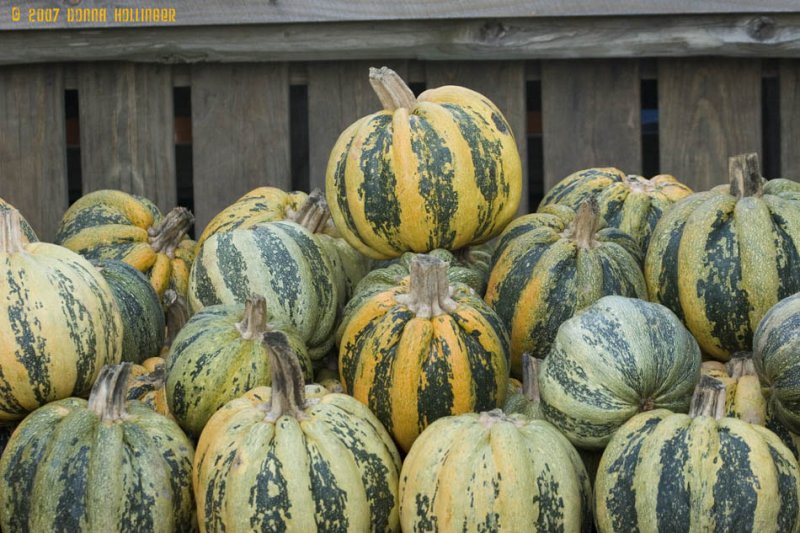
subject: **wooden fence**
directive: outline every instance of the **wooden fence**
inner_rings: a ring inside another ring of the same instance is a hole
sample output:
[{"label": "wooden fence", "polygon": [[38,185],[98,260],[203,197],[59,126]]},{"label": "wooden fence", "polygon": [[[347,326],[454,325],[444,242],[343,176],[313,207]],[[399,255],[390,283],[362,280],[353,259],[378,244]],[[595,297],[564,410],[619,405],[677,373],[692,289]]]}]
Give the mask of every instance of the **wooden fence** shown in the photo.
[{"label": "wooden fence", "polygon": [[[48,29],[9,19],[7,0],[0,0],[0,196],[17,206],[44,238],[52,237],[63,211],[79,193],[111,187],[149,196],[163,208],[186,202],[194,209],[199,229],[219,210],[253,187],[269,184],[291,189],[322,186],[329,152],[339,133],[356,119],[379,108],[367,79],[367,67],[388,64],[409,80],[415,90],[456,83],[485,93],[501,108],[515,132],[527,175],[523,211],[533,210],[543,191],[572,171],[591,166],[616,166],[629,173],[672,173],[696,188],[707,188],[725,179],[728,155],[750,151],[761,152],[767,177],[800,177],[800,58],[800,18],[791,2],[775,2],[748,15],[741,2],[711,3],[715,14],[680,15],[642,10],[632,17],[610,12],[592,19],[591,2],[574,2],[577,12],[567,16],[546,12],[539,14],[510,1],[498,20],[477,8],[458,20],[449,20],[442,3],[429,2],[440,21],[421,19],[426,3],[398,2],[408,10],[393,20],[355,21],[377,15],[348,8],[344,22],[325,9],[316,21],[304,0],[292,5],[299,11],[244,27],[239,20],[203,18],[193,10],[179,27],[129,27],[123,24],[65,24]],[[692,11],[694,2],[671,2],[677,13]],[[196,28],[204,19],[214,26]]]}]

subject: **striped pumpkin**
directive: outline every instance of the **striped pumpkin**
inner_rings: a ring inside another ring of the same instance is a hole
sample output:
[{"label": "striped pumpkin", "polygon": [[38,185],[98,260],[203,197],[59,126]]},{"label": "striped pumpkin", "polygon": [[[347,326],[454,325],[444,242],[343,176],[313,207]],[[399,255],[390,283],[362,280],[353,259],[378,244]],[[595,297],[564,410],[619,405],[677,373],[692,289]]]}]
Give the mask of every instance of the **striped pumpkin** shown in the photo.
[{"label": "striped pumpkin", "polygon": [[731,184],[694,194],[680,201],[661,219],[654,232],[645,262],[645,275],[651,300],[664,304],[681,317],[704,351],[718,360],[727,360],[734,351],[750,351],[754,331],[767,310],[783,298],[800,291],[800,183],[779,179],[764,182],[759,174],[756,154],[749,154],[731,159]]},{"label": "striped pumpkin", "polygon": [[122,352],[123,321],[111,290],[99,272],[85,259],[65,248],[47,243],[24,243],[17,210],[0,211],[0,262],[3,266],[3,281],[0,285],[0,421],[18,420],[45,403],[75,395],[87,394],[103,365],[119,362]]},{"label": "striped pumpkin", "polygon": [[153,287],[145,276],[133,267],[121,261],[109,260],[99,260],[93,262],[111,289],[121,313],[123,327],[122,360],[137,363],[160,354],[164,342],[165,328],[165,317],[161,302]]},{"label": "striped pumpkin", "polygon": [[591,487],[585,468],[576,450],[558,430],[546,421],[529,419],[522,415],[507,415],[498,409],[489,412],[464,414],[440,419],[427,428],[415,442],[404,462],[400,477],[400,520],[403,531],[451,531],[592,532]]},{"label": "striped pumpkin", "polygon": [[266,331],[279,331],[283,333],[300,362],[304,377],[310,378],[314,373],[303,341],[285,319],[271,315],[263,297],[251,297],[243,304],[208,306],[193,316],[174,340],[168,357],[166,391],[170,411],[189,434],[198,437],[211,415],[225,404],[257,386],[269,386],[272,381],[269,359],[269,351],[261,340]]},{"label": "striped pumpkin", "polygon": [[125,392],[130,362],[116,367],[106,367],[92,390],[89,400],[70,398],[51,403],[34,412],[21,423],[11,438],[0,462],[0,525],[4,531],[77,531],[110,532],[116,531],[191,532],[196,526],[191,480],[194,447],[175,423],[138,402],[125,402]]},{"label": "striped pumpkin", "polygon": [[631,236],[638,242],[643,255],[647,250],[652,233],[659,219],[677,201],[691,194],[692,190],[670,175],[658,175],[650,179],[635,175],[628,175],[615,168],[591,168],[576,172],[565,178],[553,187],[545,196],[539,206],[539,210],[548,205],[559,204],[575,209],[592,196],[598,201],[601,215],[610,227],[617,228]]},{"label": "striped pumpkin", "polygon": [[485,97],[464,87],[446,86],[426,91],[417,98],[396,73],[385,67],[370,70],[370,80],[385,109],[359,119],[341,134],[331,153],[326,174],[326,192],[336,227],[357,250],[376,259],[395,258],[408,251],[424,253],[438,248],[455,249],[486,241],[499,234],[517,210],[522,191],[521,161],[511,129],[499,109]]},{"label": "striped pumpkin", "polygon": [[770,407],[776,418],[794,433],[800,433],[800,357],[800,293],[782,300],[765,314],[756,331],[753,344],[753,361],[760,381],[769,399]]},{"label": "striped pumpkin", "polygon": [[791,532],[800,530],[800,467],[790,451],[775,434],[763,427],[734,418],[721,418],[725,408],[725,393],[722,387],[695,401],[690,416],[661,409],[637,415],[617,431],[603,455],[595,484],[596,523],[600,533],[636,531],[672,532],[696,531]]},{"label": "striped pumpkin", "polygon": [[646,287],[641,268],[641,255],[635,240],[615,228],[602,229],[603,223],[598,214],[596,201],[589,200],[576,212],[562,206],[552,206],[539,213],[522,216],[508,226],[499,240],[485,298],[510,330],[513,375],[519,376],[521,372],[521,354],[529,353],[538,358],[546,358],[560,325],[579,311],[606,295],[617,295],[646,298]]},{"label": "striped pumpkin", "polygon": [[170,287],[182,294],[186,294],[189,273],[194,256],[194,242],[186,238],[186,233],[193,223],[193,215],[184,208],[175,208],[164,216],[153,203],[145,198],[114,190],[102,190],[87,194],[71,205],[62,219],[55,242],[72,250],[92,260],[111,259],[124,261],[147,275],[159,296]]},{"label": "striped pumpkin", "polygon": [[[37,242],[38,238],[32,228],[20,213],[20,224],[24,242]],[[0,199],[0,212],[11,210],[16,210],[16,208],[1,198]]]},{"label": "striped pumpkin", "polygon": [[521,414],[531,419],[543,419],[544,416],[541,410],[541,402],[540,398],[538,377],[540,369],[541,360],[534,357],[529,354],[525,354],[522,358],[523,376],[522,388],[507,396],[503,411],[508,414]]},{"label": "striped pumpkin", "polygon": [[194,312],[211,305],[243,303],[252,294],[263,295],[273,316],[287,318],[305,341],[313,360],[324,356],[333,344],[339,300],[337,272],[331,262],[327,251],[313,233],[300,224],[288,220],[257,225],[250,228],[218,233],[206,240],[198,255],[191,272],[188,302]]},{"label": "striped pumpkin", "polygon": [[166,392],[166,361],[161,357],[152,357],[132,366],[128,381],[127,400],[137,400],[146,405],[161,415],[174,419],[169,410]]},{"label": "striped pumpkin", "polygon": [[736,352],[728,362],[724,364],[718,361],[706,361],[702,363],[701,374],[718,380],[725,386],[727,394],[725,416],[738,418],[752,424],[765,425],[766,421],[767,403],[761,389],[760,383],[754,367],[751,352]]},{"label": "striped pumpkin", "polygon": [[198,502],[197,514],[201,531],[276,531],[304,532],[325,531],[384,532],[399,531],[397,497],[400,457],[388,434],[369,410],[351,397],[330,392],[318,385],[304,385],[300,367],[282,333],[270,332],[265,335],[272,367],[273,388],[259,387],[228,403],[210,419],[199,440],[195,457],[193,480]]},{"label": "striped pumpkin", "polygon": [[508,374],[508,336],[499,318],[468,286],[448,283],[446,262],[421,254],[411,261],[411,274],[397,285],[364,300],[349,316],[344,326],[340,347],[340,373],[345,391],[370,407],[404,451],[408,450],[421,431],[432,422],[445,416],[480,410],[490,410],[503,404],[507,390]]},{"label": "striped pumpkin", "polygon": [[790,450],[794,456],[796,458],[800,459],[800,435],[789,430],[778,418],[774,413],[774,410],[768,402],[767,409],[765,427],[776,434],[781,440]]},{"label": "striped pumpkin", "polygon": [[638,412],[661,408],[683,413],[688,409],[693,390],[700,377],[701,356],[696,342],[674,314],[661,305],[619,296],[606,296],[560,326],[551,352],[542,364],[539,381],[542,410],[546,418],[555,425],[579,448],[598,449],[606,445],[615,431]]}]

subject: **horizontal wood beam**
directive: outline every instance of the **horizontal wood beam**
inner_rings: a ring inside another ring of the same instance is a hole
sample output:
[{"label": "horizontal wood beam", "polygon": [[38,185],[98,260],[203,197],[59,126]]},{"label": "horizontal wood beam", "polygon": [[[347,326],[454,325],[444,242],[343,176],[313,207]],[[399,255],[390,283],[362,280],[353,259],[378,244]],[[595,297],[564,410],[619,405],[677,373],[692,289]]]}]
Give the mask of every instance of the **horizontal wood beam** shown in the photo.
[{"label": "horizontal wood beam", "polygon": [[329,60],[350,59],[491,60],[690,56],[712,55],[738,57],[798,57],[800,53],[800,13],[768,15],[731,15],[545,18],[524,18],[512,19],[325,23],[167,28],[142,28],[0,32],[0,64],[77,61],[114,60],[172,63]]}]

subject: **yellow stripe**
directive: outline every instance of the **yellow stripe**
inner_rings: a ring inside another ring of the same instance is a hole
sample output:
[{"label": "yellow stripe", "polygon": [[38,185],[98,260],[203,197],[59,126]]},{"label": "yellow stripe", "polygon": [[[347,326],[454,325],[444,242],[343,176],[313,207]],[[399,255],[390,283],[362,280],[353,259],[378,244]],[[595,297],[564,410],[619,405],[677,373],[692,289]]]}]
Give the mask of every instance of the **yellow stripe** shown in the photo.
[{"label": "yellow stripe", "polygon": [[389,398],[392,405],[392,419],[393,435],[403,449],[409,449],[419,434],[418,423],[420,416],[417,408],[418,404],[418,396],[421,379],[422,362],[428,358],[431,348],[431,343],[434,329],[430,320],[413,318],[407,323],[397,348],[397,357],[393,366],[392,375],[392,385]]}]

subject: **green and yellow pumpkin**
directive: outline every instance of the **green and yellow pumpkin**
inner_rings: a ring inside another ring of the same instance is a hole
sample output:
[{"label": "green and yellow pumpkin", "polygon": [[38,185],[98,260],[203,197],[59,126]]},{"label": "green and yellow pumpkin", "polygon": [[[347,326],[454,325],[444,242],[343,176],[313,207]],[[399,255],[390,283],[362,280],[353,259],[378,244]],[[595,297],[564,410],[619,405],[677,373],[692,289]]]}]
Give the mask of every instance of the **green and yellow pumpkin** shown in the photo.
[{"label": "green and yellow pumpkin", "polygon": [[278,332],[269,332],[263,337],[272,363],[273,388],[259,387],[230,402],[212,416],[199,439],[195,458],[193,480],[198,503],[197,514],[201,531],[270,531],[309,532],[320,531],[399,532],[397,493],[401,457],[388,434],[368,408],[350,396],[329,392],[321,385],[304,385],[301,369],[284,335]]},{"label": "green and yellow pumpkin", "polygon": [[559,431],[546,421],[530,419],[521,414],[507,415],[498,409],[478,414],[472,413],[442,418],[427,427],[415,442],[404,462],[400,477],[400,520],[403,531],[488,531],[550,532],[555,531],[592,532],[592,497],[589,479],[578,452]]},{"label": "green and yellow pumpkin", "polygon": [[691,194],[692,190],[670,175],[658,175],[649,179],[635,175],[628,175],[615,168],[590,168],[573,173],[556,184],[544,197],[539,207],[539,211],[548,205],[559,204],[576,209],[585,201],[593,197],[598,201],[600,213],[610,227],[617,228],[633,237],[639,245],[643,255],[647,250],[652,233],[659,219],[677,201]]},{"label": "green and yellow pumpkin", "polygon": [[763,427],[734,418],[724,418],[725,396],[724,385],[717,381],[717,388],[702,384],[689,414],[677,414],[663,408],[636,415],[617,431],[603,455],[595,483],[595,508],[597,529],[602,533],[629,531],[675,532],[692,531],[795,532],[800,528],[800,468],[794,456],[775,434]]},{"label": "green and yellow pumpkin", "polygon": [[404,451],[408,450],[421,431],[440,417],[503,406],[509,376],[507,333],[498,316],[466,285],[448,282],[448,264],[435,257],[419,255],[411,261],[411,274],[395,286],[375,294],[350,313],[343,327],[339,356],[341,380],[346,392],[370,407]]},{"label": "green and yellow pumpkin", "polygon": [[428,90],[416,97],[396,73],[385,67],[370,70],[370,80],[383,106],[383,110],[359,119],[341,134],[331,153],[326,174],[326,192],[336,226],[348,242],[362,253],[376,259],[395,258],[408,251],[423,253],[439,248],[454,250],[473,244],[484,242],[499,234],[516,212],[522,192],[522,165],[513,134],[501,112],[485,97],[464,87],[446,86]]},{"label": "green and yellow pumpkin", "polygon": [[126,402],[125,395],[130,362],[113,367],[104,367],[88,399],[68,398],[45,405],[22,421],[9,441],[0,461],[0,525],[4,531],[75,531],[112,532],[116,531],[191,532],[196,526],[191,480],[194,447],[176,423],[136,401]]},{"label": "green and yellow pumpkin", "polygon": [[87,395],[103,365],[119,363],[122,353],[123,324],[119,309],[109,286],[98,271],[84,258],[63,247],[42,242],[26,243],[22,234],[20,216],[16,210],[0,211],[0,262],[3,266],[3,280],[0,284],[0,421],[17,420],[46,403],[72,396]]},{"label": "green and yellow pumpkin", "polygon": [[738,418],[752,424],[765,426],[767,414],[767,402],[763,394],[750,352],[737,352],[724,364],[718,361],[706,361],[702,363],[701,370],[702,374],[718,380],[725,386],[727,394],[725,416]]},{"label": "green and yellow pumpkin", "polygon": [[579,311],[606,295],[646,298],[646,287],[641,268],[641,255],[637,244],[631,237],[615,228],[604,228],[595,200],[589,199],[576,212],[564,206],[550,206],[539,213],[522,216],[510,224],[499,239],[485,298],[502,319],[510,332],[512,357],[512,373],[518,377],[521,372],[521,354],[529,353],[538,358],[546,358],[560,325]]},{"label": "green and yellow pumpkin", "polygon": [[174,419],[169,409],[166,392],[166,361],[161,357],[151,357],[138,364],[133,365],[130,372],[128,381],[127,400],[137,400],[151,408],[158,413],[169,418]]},{"label": "green and yellow pumpkin", "polygon": [[701,355],[697,343],[673,313],[661,305],[619,296],[606,296],[562,324],[548,356],[541,365],[539,384],[542,410],[546,418],[557,427],[579,448],[598,449],[604,447],[617,429],[639,412],[662,408],[682,413],[688,410],[693,391],[700,377]]},{"label": "green and yellow pumpkin", "polygon": [[124,261],[147,275],[159,296],[171,287],[181,294],[186,294],[195,245],[186,235],[194,220],[192,214],[185,208],[177,207],[165,215],[150,201],[142,197],[115,190],[101,190],[87,194],[71,205],[62,219],[55,242],[92,260],[112,259]]},{"label": "green and yellow pumpkin", "polygon": [[666,305],[683,320],[704,351],[718,360],[727,360],[734,351],[750,351],[754,332],[764,314],[780,300],[800,290],[800,183],[782,179],[766,181],[760,176],[756,153],[731,158],[730,184],[692,195],[676,203],[657,225],[645,260],[645,273],[650,299]]},{"label": "green and yellow pumpkin", "polygon": [[[21,230],[23,237],[24,242],[36,242],[39,240],[31,226],[29,224],[21,214],[19,214]],[[0,199],[0,212],[11,210],[16,210],[16,208],[1,198]]]},{"label": "green and yellow pumpkin", "polygon": [[160,299],[147,278],[140,272],[129,264],[114,260],[99,260],[93,262],[111,289],[120,311],[123,325],[122,360],[139,363],[148,358],[158,356],[164,344],[165,326],[165,314]]},{"label": "green and yellow pumpkin", "polygon": [[257,386],[269,386],[272,381],[269,349],[261,340],[266,331],[281,331],[299,361],[304,376],[310,380],[313,375],[312,365],[302,339],[286,320],[271,314],[264,297],[252,296],[243,304],[209,306],[192,316],[175,338],[168,357],[166,391],[170,411],[189,434],[197,438],[211,416],[225,404]]}]

